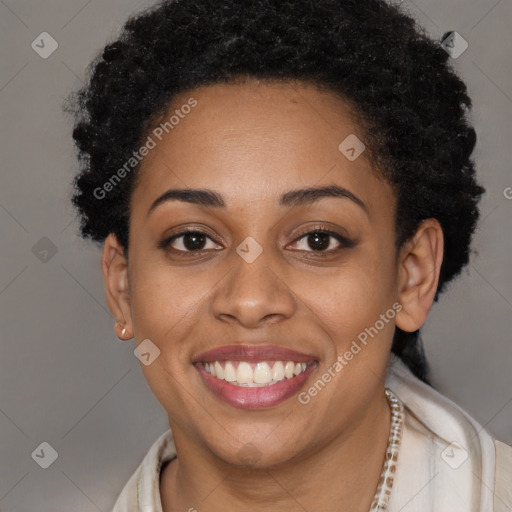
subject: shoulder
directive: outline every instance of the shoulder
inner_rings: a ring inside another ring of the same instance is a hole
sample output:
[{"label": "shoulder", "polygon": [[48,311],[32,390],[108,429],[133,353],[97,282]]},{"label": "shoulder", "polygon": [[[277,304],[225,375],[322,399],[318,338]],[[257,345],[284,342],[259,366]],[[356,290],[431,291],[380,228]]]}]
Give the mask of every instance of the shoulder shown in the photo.
[{"label": "shoulder", "polygon": [[458,509],[467,512],[503,512],[512,510],[512,448],[494,438],[471,416],[451,400],[436,390],[417,379],[394,355],[390,361],[386,384],[402,401],[405,411],[405,422],[402,448],[397,469],[397,482],[401,490],[395,494],[402,494],[406,497],[411,486],[420,488],[421,482],[429,482],[421,498],[411,498],[411,506],[404,509],[428,511]]},{"label": "shoulder", "polygon": [[498,440],[494,439],[496,457],[495,490],[494,502],[495,512],[509,512],[512,508],[512,447]]},{"label": "shoulder", "polygon": [[149,511],[156,512],[161,511],[161,506],[159,484],[160,470],[164,462],[176,457],[176,450],[171,430],[167,430],[152,445],[142,461],[123,488],[114,506],[112,512],[130,512]]}]

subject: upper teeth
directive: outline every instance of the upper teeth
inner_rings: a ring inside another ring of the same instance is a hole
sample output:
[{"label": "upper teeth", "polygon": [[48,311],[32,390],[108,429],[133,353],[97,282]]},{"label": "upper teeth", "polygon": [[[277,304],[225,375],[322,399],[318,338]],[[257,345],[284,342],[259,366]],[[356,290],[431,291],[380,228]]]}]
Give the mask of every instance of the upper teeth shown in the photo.
[{"label": "upper teeth", "polygon": [[205,370],[213,376],[239,386],[257,387],[271,385],[281,381],[287,378],[289,379],[305,371],[308,365],[304,362],[300,363],[291,361],[264,361],[255,363],[251,363],[244,361],[214,361],[216,362],[203,363]]}]

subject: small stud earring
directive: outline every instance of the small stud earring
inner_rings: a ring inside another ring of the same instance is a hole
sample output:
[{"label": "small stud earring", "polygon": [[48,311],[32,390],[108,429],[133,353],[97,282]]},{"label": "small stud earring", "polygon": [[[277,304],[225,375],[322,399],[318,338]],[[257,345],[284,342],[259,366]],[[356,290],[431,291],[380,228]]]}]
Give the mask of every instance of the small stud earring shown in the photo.
[{"label": "small stud earring", "polygon": [[[124,325],[121,330],[120,335],[118,333],[118,338],[122,341],[126,341],[128,340],[124,338],[126,334],[127,330],[126,325]],[[118,329],[118,327],[122,325],[122,323],[118,321],[116,323],[116,329]]]}]

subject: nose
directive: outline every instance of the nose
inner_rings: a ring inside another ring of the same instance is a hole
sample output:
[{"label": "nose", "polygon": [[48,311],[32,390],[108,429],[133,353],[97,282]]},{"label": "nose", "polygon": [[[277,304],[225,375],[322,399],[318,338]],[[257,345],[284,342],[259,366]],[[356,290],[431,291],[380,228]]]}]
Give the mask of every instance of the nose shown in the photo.
[{"label": "nose", "polygon": [[293,315],[297,307],[297,303],[292,290],[286,280],[285,272],[279,272],[277,265],[273,265],[272,268],[264,250],[256,260],[250,263],[235,253],[233,266],[212,298],[212,307],[215,317],[225,322],[236,322],[247,328],[257,328],[267,324],[285,320]]}]

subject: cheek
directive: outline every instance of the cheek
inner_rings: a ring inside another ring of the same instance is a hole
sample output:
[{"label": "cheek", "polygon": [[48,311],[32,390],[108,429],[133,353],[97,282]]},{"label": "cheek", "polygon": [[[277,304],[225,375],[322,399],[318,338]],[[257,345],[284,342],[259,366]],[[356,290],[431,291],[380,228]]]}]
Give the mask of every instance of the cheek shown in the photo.
[{"label": "cheek", "polygon": [[179,277],[171,269],[161,266],[147,264],[134,269],[131,279],[131,305],[134,336],[138,344],[147,338],[153,342],[160,352],[154,362],[147,366],[141,363],[141,368],[149,386],[157,399],[167,411],[173,410],[178,416],[189,407],[186,402],[187,394],[182,391],[188,389],[191,376],[195,370],[189,362],[190,340],[194,338],[194,330],[197,324],[198,315],[202,316],[201,308],[205,307],[204,297],[205,285],[197,276]]},{"label": "cheek", "polygon": [[377,249],[370,251],[368,247],[355,253],[348,263],[341,266],[327,275],[298,280],[294,288],[303,301],[318,319],[328,327],[330,332],[341,342],[348,337],[351,339],[366,328],[374,324],[392,305],[395,299],[395,272],[392,259],[380,256]]},{"label": "cheek", "polygon": [[156,340],[167,341],[172,338],[176,339],[175,333],[187,328],[191,320],[199,308],[204,307],[204,296],[210,284],[204,280],[206,276],[200,277],[189,270],[177,272],[173,269],[162,264],[152,265],[147,264],[137,267],[130,277],[131,283],[131,307],[135,338],[140,339],[153,336]]},{"label": "cheek", "polygon": [[[131,313],[135,340],[139,343],[148,338],[159,349],[158,364],[142,367],[146,377],[152,388],[152,383],[164,380],[182,379],[189,366],[188,341],[192,338],[198,315],[204,307],[204,285],[198,277],[177,277],[175,272],[164,266],[145,264],[133,268],[130,280]],[[139,261],[149,261],[143,258]]]}]

